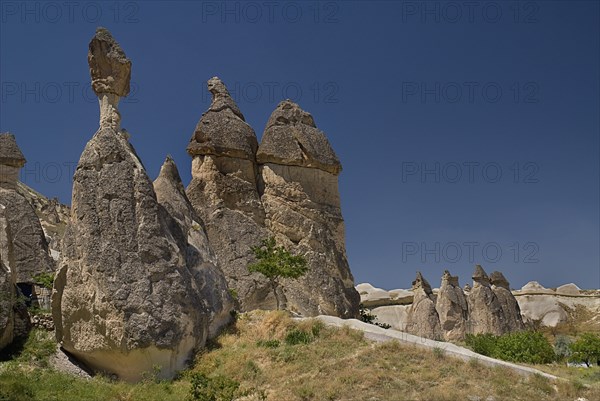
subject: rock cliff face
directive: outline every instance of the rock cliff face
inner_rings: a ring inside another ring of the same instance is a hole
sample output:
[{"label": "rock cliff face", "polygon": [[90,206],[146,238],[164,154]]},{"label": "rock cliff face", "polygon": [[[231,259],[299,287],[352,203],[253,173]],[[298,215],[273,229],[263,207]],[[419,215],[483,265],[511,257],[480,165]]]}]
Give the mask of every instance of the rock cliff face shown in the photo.
[{"label": "rock cliff face", "polygon": [[444,338],[448,341],[458,341],[464,339],[466,332],[466,326],[468,319],[468,305],[463,291],[459,285],[458,276],[453,276],[446,270],[442,277],[442,281],[439,292],[437,295],[436,309],[438,313],[442,330],[444,334]]},{"label": "rock cliff face", "polygon": [[212,104],[198,124],[187,150],[192,157],[192,181],[187,189],[187,196],[205,224],[209,242],[215,253],[229,285],[238,295],[240,306],[243,311],[259,308],[275,309],[276,301],[265,278],[256,273],[250,274],[246,267],[255,261],[250,247],[259,245],[262,240],[271,236],[292,253],[302,253],[308,258],[309,274],[298,280],[282,280],[279,296],[286,308],[305,315],[328,314],[353,318],[358,312],[359,297],[353,286],[353,280],[346,258],[343,220],[341,215],[337,176],[341,170],[341,165],[324,134],[316,128],[312,116],[290,101],[283,101],[273,113],[267,124],[261,145],[257,146],[256,136],[220,80],[214,77],[207,84],[213,96]]},{"label": "rock cliff face", "polygon": [[290,101],[283,101],[277,107],[268,121],[257,155],[263,188],[261,198],[266,214],[266,226],[279,242],[294,253],[306,255],[309,268],[308,274],[298,280],[284,282],[284,293],[288,309],[307,315],[327,314],[343,317],[352,317],[356,315],[360,297],[354,289],[354,281],[347,262],[345,246],[345,230],[341,210],[337,176],[341,171],[341,165],[323,132],[317,129],[312,116]]},{"label": "rock cliff face", "polygon": [[490,285],[490,280],[486,273],[480,265],[477,265],[473,277],[473,286],[467,297],[469,311],[468,332],[473,334],[486,333],[501,335],[508,331],[507,328],[502,305]]},{"label": "rock cliff face", "polygon": [[495,271],[491,274],[490,279],[492,286],[492,290],[498,299],[502,308],[505,326],[505,331],[510,332],[519,331],[525,329],[519,305],[516,299],[510,290],[510,286],[508,281],[501,272]]},{"label": "rock cliff face", "polygon": [[443,339],[443,333],[440,324],[440,319],[436,310],[435,299],[430,285],[424,278],[419,271],[416,277],[412,284],[412,289],[414,293],[414,300],[408,312],[406,330],[408,333],[431,339],[439,340]]},{"label": "rock cliff face", "polygon": [[6,208],[5,215],[12,232],[12,243],[14,251],[14,264],[12,268],[16,276],[16,283],[31,286],[34,282],[34,276],[43,273],[53,273],[55,268],[54,262],[50,256],[47,242],[39,219],[35,211],[25,197],[18,192],[18,176],[20,168],[24,166],[25,160],[12,134],[0,134],[0,201]]},{"label": "rock cliff face", "polygon": [[192,180],[187,189],[187,195],[205,226],[210,245],[215,252],[220,266],[227,280],[229,286],[236,294],[242,311],[262,308],[267,309],[275,309],[276,302],[266,279],[257,273],[249,273],[247,267],[254,259],[251,247],[260,245],[261,240],[270,236],[264,225],[265,215],[258,191],[258,171],[255,159],[255,155],[258,145],[254,131],[244,120],[243,116],[222,82],[217,77],[208,81],[208,87],[213,97],[211,106],[199,121],[187,150],[192,157]]},{"label": "rock cliff face", "polygon": [[231,321],[231,312],[235,307],[224,277],[222,272],[219,268],[216,256],[209,245],[202,222],[196,214],[187,197],[177,167],[171,157],[167,157],[160,171],[159,177],[154,181],[154,187],[158,201],[167,211],[178,227],[172,226],[171,231],[184,236],[180,240],[187,242],[187,264],[190,268],[196,280],[201,298],[207,302],[211,313],[208,336],[213,338],[220,330]]},{"label": "rock cliff face", "polygon": [[188,266],[189,245],[179,226],[157,200],[152,183],[124,132],[118,130],[119,115],[116,108],[119,96],[127,94],[130,62],[123,60],[124,54],[107,31],[100,28],[90,43],[89,61],[93,84],[100,101],[101,111],[100,128],[86,146],[80,158],[74,178],[71,218],[64,237],[59,271],[55,280],[52,305],[57,339],[66,350],[95,370],[111,372],[126,380],[137,380],[158,365],[161,377],[172,377],[176,371],[183,368],[194,349],[203,346],[207,335],[210,316],[209,305],[200,297],[202,285],[197,285],[193,269]]},{"label": "rock cliff face", "polygon": [[14,256],[12,244],[12,237],[10,227],[6,215],[6,207],[0,203],[0,350],[12,342],[14,335],[15,317],[14,308],[16,300],[16,275],[13,269],[14,265]]}]

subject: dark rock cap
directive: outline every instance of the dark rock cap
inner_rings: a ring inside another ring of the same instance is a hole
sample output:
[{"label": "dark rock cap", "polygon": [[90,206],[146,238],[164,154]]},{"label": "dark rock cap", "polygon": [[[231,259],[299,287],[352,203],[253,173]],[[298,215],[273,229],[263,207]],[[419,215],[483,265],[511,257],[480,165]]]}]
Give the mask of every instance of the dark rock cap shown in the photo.
[{"label": "dark rock cap", "polygon": [[450,285],[458,287],[459,285],[459,277],[457,276],[452,276],[448,270],[445,270],[442,277],[442,284],[445,280]]},{"label": "dark rock cap", "polygon": [[315,168],[337,175],[341,172],[342,168],[341,164],[324,133],[317,129],[313,117],[308,113],[301,109],[299,105],[289,100],[285,100],[280,103],[271,115],[266,126],[257,155],[257,162],[262,164],[267,163]]},{"label": "dark rock cap", "polygon": [[208,88],[212,95],[212,102],[210,107],[202,116],[187,147],[187,151],[192,157],[198,155],[210,155],[234,157],[243,159],[254,160],[258,144],[254,130],[245,122],[244,117],[222,81],[215,76],[207,82]]},{"label": "dark rock cap", "polygon": [[420,271],[417,271],[416,277],[412,284],[413,289],[422,288],[424,289],[425,293],[430,294],[432,294],[432,290],[430,285],[426,279],[423,276]]},{"label": "dark rock cap", "polygon": [[131,68],[131,62],[126,56],[124,52],[108,30],[102,27],[98,27],[94,36],[89,44],[88,61],[92,83],[92,88],[96,94],[107,93],[115,94],[121,97],[127,96],[130,90]]},{"label": "dark rock cap", "polygon": [[481,265],[476,265],[475,270],[473,274],[472,279],[476,281],[482,281],[490,283],[489,282],[489,278],[487,274]]},{"label": "dark rock cap", "polygon": [[509,289],[509,283],[508,281],[502,273],[498,271],[494,271],[493,273],[492,271],[490,278],[491,284],[492,284],[496,286],[506,288],[504,289]]},{"label": "dark rock cap", "polygon": [[16,167],[20,168],[24,166],[26,162],[25,158],[17,144],[14,135],[10,133],[2,133],[0,136],[0,164]]}]

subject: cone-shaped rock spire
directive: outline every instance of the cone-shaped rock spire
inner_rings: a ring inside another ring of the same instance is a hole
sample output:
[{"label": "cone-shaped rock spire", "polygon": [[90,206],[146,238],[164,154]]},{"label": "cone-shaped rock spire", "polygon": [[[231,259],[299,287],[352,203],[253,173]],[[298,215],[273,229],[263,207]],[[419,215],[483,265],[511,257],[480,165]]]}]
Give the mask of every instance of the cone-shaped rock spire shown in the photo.
[{"label": "cone-shaped rock spire", "polygon": [[408,333],[432,339],[438,340],[443,339],[443,334],[440,323],[440,319],[435,304],[435,298],[432,292],[430,285],[420,272],[417,272],[416,277],[412,284],[412,288],[414,293],[414,299],[408,313],[406,329]]}]

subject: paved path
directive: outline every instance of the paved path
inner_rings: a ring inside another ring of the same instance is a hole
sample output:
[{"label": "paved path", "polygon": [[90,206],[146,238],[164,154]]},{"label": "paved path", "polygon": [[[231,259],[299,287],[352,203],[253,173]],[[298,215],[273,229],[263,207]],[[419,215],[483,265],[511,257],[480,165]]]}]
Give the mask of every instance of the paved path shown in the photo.
[{"label": "paved path", "polygon": [[478,354],[466,348],[447,342],[436,341],[417,336],[391,329],[386,329],[354,319],[348,319],[346,320],[331,316],[325,316],[321,315],[316,318],[330,326],[341,327],[348,326],[354,329],[362,331],[367,339],[378,342],[382,342],[395,340],[404,343],[431,350],[435,348],[443,349],[446,355],[458,358],[467,361],[473,359],[477,359],[481,364],[493,367],[500,366],[508,368],[524,375],[538,374],[549,379],[554,380],[558,379],[557,377],[541,371],[528,367],[492,358]]}]

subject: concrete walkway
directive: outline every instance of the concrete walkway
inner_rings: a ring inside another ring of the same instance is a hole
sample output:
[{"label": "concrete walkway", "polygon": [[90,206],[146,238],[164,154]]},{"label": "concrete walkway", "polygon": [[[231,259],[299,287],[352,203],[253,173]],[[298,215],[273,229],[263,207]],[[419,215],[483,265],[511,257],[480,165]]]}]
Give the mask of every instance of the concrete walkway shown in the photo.
[{"label": "concrete walkway", "polygon": [[481,364],[492,367],[499,366],[508,368],[515,371],[520,374],[527,375],[538,374],[549,379],[554,380],[558,379],[557,377],[535,369],[528,367],[492,358],[478,354],[466,348],[447,342],[436,341],[417,336],[391,329],[386,329],[354,319],[350,319],[344,320],[337,317],[320,315],[322,316],[315,317],[327,325],[337,327],[349,326],[350,328],[364,332],[365,338],[373,341],[380,342],[391,341],[395,340],[404,343],[431,350],[438,348],[444,350],[445,355],[458,358],[467,361],[474,359],[478,360]]}]

